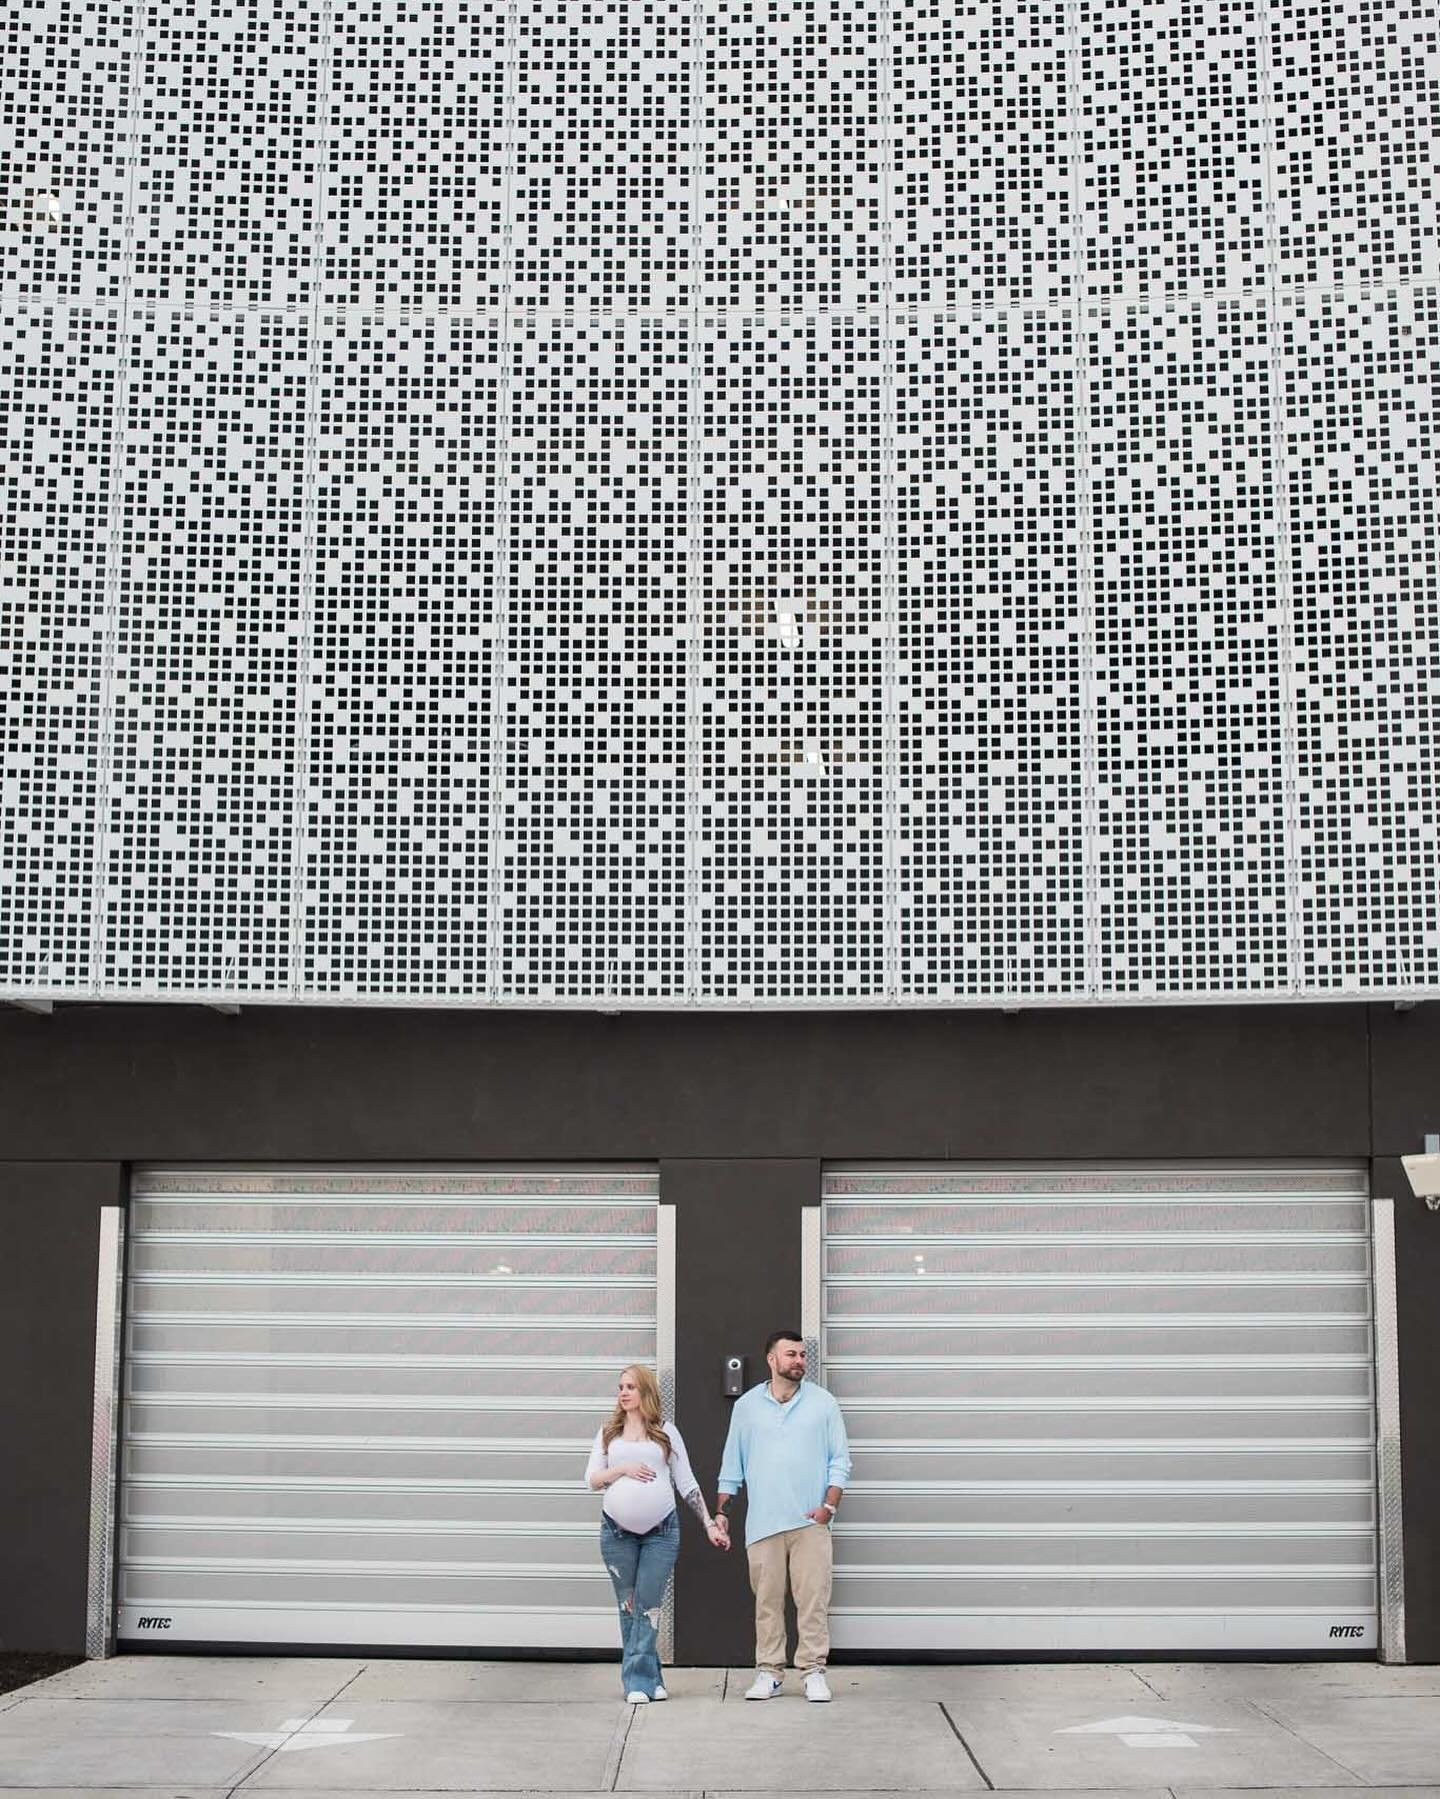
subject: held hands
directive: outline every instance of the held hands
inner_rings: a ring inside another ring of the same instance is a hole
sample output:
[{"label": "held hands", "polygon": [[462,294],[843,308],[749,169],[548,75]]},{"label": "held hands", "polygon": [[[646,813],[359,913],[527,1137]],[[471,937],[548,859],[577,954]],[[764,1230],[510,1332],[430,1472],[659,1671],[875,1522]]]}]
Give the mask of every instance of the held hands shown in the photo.
[{"label": "held hands", "polygon": [[728,1552],[731,1546],[728,1521],[722,1516],[713,1518],[707,1528],[707,1537],[711,1544],[717,1548]]}]

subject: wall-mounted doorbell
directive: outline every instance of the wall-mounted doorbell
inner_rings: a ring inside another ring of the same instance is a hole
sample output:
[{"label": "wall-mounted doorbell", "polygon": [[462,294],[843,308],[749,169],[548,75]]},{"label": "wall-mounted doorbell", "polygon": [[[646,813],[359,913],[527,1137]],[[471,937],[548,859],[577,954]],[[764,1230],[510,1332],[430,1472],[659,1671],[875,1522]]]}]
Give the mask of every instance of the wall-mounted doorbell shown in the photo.
[{"label": "wall-mounted doorbell", "polygon": [[740,1397],[745,1390],[745,1357],[731,1354],[724,1357],[722,1391],[725,1397]]}]

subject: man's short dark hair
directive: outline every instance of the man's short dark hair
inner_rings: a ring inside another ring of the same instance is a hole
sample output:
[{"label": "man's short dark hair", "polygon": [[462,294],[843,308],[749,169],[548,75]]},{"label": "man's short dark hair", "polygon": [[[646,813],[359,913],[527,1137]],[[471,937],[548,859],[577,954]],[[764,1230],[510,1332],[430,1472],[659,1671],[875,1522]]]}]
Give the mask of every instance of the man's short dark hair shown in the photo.
[{"label": "man's short dark hair", "polygon": [[764,1353],[768,1355],[778,1342],[790,1340],[804,1344],[804,1338],[802,1332],[797,1329],[786,1328],[773,1331],[766,1340]]}]

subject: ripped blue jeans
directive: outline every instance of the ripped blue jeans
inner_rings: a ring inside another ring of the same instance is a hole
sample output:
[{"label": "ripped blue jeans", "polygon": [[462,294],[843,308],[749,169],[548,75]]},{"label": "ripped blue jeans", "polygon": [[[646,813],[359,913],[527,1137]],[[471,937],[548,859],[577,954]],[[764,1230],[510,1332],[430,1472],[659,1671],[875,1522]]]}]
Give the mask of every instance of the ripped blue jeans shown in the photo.
[{"label": "ripped blue jeans", "polygon": [[626,1694],[638,1691],[653,1699],[656,1686],[661,1683],[657,1633],[666,1588],[679,1552],[680,1532],[678,1515],[674,1510],[648,1533],[632,1533],[601,1514],[601,1555],[612,1581],[619,1613],[622,1650],[622,1687]]}]

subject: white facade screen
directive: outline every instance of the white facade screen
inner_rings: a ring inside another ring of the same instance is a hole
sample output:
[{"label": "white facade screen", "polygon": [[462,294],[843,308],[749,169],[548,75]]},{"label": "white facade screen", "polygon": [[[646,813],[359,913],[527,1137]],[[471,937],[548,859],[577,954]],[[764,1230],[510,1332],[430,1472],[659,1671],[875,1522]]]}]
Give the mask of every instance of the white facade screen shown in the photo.
[{"label": "white facade screen", "polygon": [[921,1168],[826,1172],[821,1378],[845,1408],[856,1468],[836,1531],[835,1644],[855,1651],[1298,1652],[1375,1647],[1377,1630],[1375,1412],[1368,1198],[1363,1173],[1340,1170],[1012,1171]]},{"label": "white facade screen", "polygon": [[0,259],[0,339],[10,371],[0,650],[0,996],[526,1005],[957,1005],[1440,993],[1440,749],[1433,670],[1440,625],[1435,399],[1440,356],[1434,0],[1077,0],[542,0],[17,1],[0,26],[0,102],[19,143]]},{"label": "white facade screen", "polygon": [[124,1642],[278,1643],[577,1649],[614,1647],[615,1602],[598,1550],[599,1502],[582,1481],[589,1448],[625,1363],[657,1361],[657,1295],[674,1272],[657,1269],[657,1174],[651,1169],[559,1169],[516,1172],[150,1172],[135,1176],[129,1244],[117,1636]]}]

